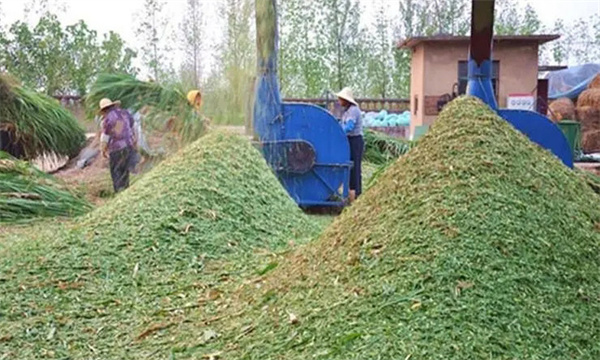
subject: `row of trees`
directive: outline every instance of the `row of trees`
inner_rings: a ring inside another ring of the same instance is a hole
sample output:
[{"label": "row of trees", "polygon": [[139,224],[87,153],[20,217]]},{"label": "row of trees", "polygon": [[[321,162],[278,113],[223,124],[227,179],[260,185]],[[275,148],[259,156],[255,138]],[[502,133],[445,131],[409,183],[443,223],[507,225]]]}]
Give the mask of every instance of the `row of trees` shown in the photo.
[{"label": "row of trees", "polygon": [[[144,0],[139,23],[135,25],[138,48],[136,52],[126,46],[118,34],[111,33],[100,36],[83,22],[63,27],[56,16],[47,11],[48,0],[28,0],[45,12],[35,27],[31,27],[25,22],[17,22],[0,33],[0,59],[2,66],[28,84],[52,94],[59,93],[84,94],[98,72],[137,72],[132,63],[138,53],[146,73],[158,82],[181,81],[187,87],[198,87],[204,90],[208,110],[236,120],[246,111],[255,68],[254,0],[218,0],[218,11],[223,27],[220,35],[206,34],[207,0],[187,0],[184,15],[178,24],[171,24],[165,13],[165,0]],[[397,8],[390,8],[390,0],[373,0],[368,3],[374,10],[373,21],[367,25],[362,17],[365,3],[358,0],[279,0],[280,37],[280,56],[279,69],[283,95],[291,97],[314,97],[351,85],[359,96],[386,97],[405,97],[409,94],[411,52],[396,49],[397,40],[414,36],[443,34],[466,35],[470,28],[470,0],[396,0]],[[600,58],[600,17],[590,17],[569,25],[560,20],[550,28],[544,28],[534,8],[516,0],[497,0],[496,34],[529,34],[545,32],[562,34],[563,38],[544,47],[541,53],[542,61],[547,63],[588,62]],[[206,41],[207,35],[221,39],[215,47]],[[206,65],[208,53],[215,58],[209,72]],[[174,67],[173,53],[182,55]]]},{"label": "row of trees", "polygon": [[26,22],[18,21],[6,28],[0,28],[0,69],[8,72],[26,85],[51,95],[66,94],[85,94],[99,72],[120,72],[136,74],[136,70],[131,63],[137,54],[127,46],[119,34],[112,32],[100,35],[83,21],[67,26],[63,26],[56,15],[45,11],[33,27]]}]

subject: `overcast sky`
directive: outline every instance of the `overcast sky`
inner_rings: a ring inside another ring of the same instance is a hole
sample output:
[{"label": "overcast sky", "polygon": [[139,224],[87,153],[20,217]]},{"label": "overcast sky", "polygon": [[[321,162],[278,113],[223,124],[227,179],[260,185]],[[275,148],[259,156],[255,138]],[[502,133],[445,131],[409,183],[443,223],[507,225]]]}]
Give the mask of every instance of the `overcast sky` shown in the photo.
[{"label": "overcast sky", "polygon": [[[82,19],[98,32],[103,33],[113,30],[118,33],[133,47],[137,46],[134,32],[144,0],[49,0],[50,3],[65,5],[66,11],[59,14],[63,23],[70,24]],[[600,0],[522,0],[524,4],[528,2],[535,7],[544,25],[551,26],[557,18],[562,18],[568,22],[595,14],[600,17]],[[217,6],[221,0],[205,0],[206,7],[205,11],[208,30],[206,36],[209,41],[215,42],[223,24],[217,14]],[[29,0],[0,0],[4,14],[4,22],[9,24],[17,20],[24,20],[24,9]],[[185,8],[186,0],[166,0],[166,12],[173,26],[179,23]],[[364,14],[364,22],[369,24],[374,12],[370,9],[371,0],[361,0]],[[398,9],[398,0],[381,0],[389,4],[390,9]],[[35,16],[32,15],[29,21],[36,21]],[[211,52],[207,51],[208,58]],[[395,11],[390,11],[391,15]]]}]

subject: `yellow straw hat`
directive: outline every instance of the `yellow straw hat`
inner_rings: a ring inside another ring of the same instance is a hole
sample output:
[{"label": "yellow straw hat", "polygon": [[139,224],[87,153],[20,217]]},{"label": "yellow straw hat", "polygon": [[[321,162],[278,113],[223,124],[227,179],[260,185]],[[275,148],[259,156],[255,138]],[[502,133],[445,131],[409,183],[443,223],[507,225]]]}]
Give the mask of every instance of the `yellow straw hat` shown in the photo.
[{"label": "yellow straw hat", "polygon": [[103,110],[111,106],[115,105],[119,105],[122,103],[119,101],[114,101],[114,102],[107,98],[105,98],[101,100],[99,104],[100,110]]},{"label": "yellow straw hat", "polygon": [[196,99],[199,95],[201,99],[201,95],[200,91],[196,90],[191,90],[193,91],[189,91],[187,95],[187,99],[190,104],[190,105],[194,106],[195,104]]}]

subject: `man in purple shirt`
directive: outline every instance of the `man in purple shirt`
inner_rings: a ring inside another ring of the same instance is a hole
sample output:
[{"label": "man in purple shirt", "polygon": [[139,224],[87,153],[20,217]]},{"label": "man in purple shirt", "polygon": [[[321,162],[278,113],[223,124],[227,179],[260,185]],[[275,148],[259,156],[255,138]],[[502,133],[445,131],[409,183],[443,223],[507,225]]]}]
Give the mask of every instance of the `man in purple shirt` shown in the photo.
[{"label": "man in purple shirt", "polygon": [[113,102],[109,99],[102,99],[100,102],[100,112],[102,116],[102,132],[101,136],[102,152],[103,156],[109,158],[111,176],[113,184],[114,191],[119,192],[125,189],[129,186],[129,180],[130,164],[132,159],[135,154],[135,139],[133,129],[133,118],[129,112],[120,108],[120,101]]}]

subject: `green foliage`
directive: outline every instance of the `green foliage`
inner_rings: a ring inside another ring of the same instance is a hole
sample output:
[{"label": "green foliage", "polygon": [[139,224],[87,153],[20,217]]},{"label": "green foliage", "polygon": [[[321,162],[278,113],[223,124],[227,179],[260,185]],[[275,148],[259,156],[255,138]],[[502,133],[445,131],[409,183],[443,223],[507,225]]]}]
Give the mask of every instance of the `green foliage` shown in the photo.
[{"label": "green foliage", "polygon": [[321,60],[325,62],[325,66],[328,71],[324,75],[327,79],[328,90],[339,90],[346,86],[358,87],[364,69],[363,64],[360,58],[361,47],[364,40],[364,34],[360,27],[360,3],[356,0],[317,0],[318,7],[316,28],[317,44],[322,53]]},{"label": "green foliage", "polygon": [[226,28],[222,41],[218,47],[217,66],[204,85],[204,93],[203,110],[210,119],[219,124],[233,124],[240,125],[245,123],[250,116],[256,68],[256,51],[254,25],[254,2],[250,0],[226,0],[221,5],[220,14],[226,21]]},{"label": "green foliage", "polygon": [[200,0],[188,0],[185,13],[179,29],[180,33],[181,43],[185,56],[184,61],[182,65],[184,74],[183,81],[188,83],[190,88],[199,88],[202,74],[204,60],[202,56],[202,51],[205,47],[204,32],[204,17],[202,4]]},{"label": "green foliage", "polygon": [[395,66],[394,59],[395,42],[393,41],[392,34],[391,21],[387,14],[388,10],[383,0],[379,0],[378,5],[377,15],[373,24],[374,34],[368,36],[367,49],[369,55],[367,58],[367,76],[368,86],[367,93],[375,95],[382,98],[390,97],[394,92],[393,70]]},{"label": "green foliage", "polygon": [[90,210],[91,206],[84,200],[71,192],[63,185],[51,176],[36,169],[27,162],[18,160],[0,151],[0,223],[20,223],[43,217],[66,217],[78,215]]},{"label": "green foliage", "polygon": [[141,52],[144,63],[151,73],[155,81],[161,82],[168,72],[167,59],[170,48],[167,43],[166,34],[168,23],[167,18],[162,14],[165,4],[163,0],[145,0],[143,6],[140,18],[140,22],[136,31],[138,38],[142,43]]},{"label": "green foliage", "polygon": [[541,22],[537,13],[533,7],[528,3],[524,6],[515,0],[500,0],[498,2],[495,17],[495,27],[494,32],[498,35],[529,35],[537,33],[541,30]]},{"label": "green foliage", "polygon": [[86,140],[84,131],[70,112],[61,106],[59,102],[47,96],[13,83],[4,76],[0,76],[0,123],[2,129],[11,133],[16,143],[20,145],[26,159],[32,159],[45,154],[53,154],[71,157],[76,156]]},{"label": "green foliage", "polygon": [[561,34],[561,38],[549,44],[546,48],[547,53],[546,56],[552,61],[559,64],[576,63],[581,64],[595,62],[600,58],[600,18],[596,15],[591,15],[587,18],[581,18],[571,24],[566,24],[561,18],[555,22],[553,29],[553,33]]},{"label": "green foliage", "polygon": [[125,43],[118,33],[111,31],[107,34],[104,34],[104,36],[100,46],[100,55],[98,59],[98,63],[97,74],[108,73],[119,73],[135,75],[137,72],[133,65],[133,59],[137,58],[137,53],[131,49],[125,46]]},{"label": "green foliage", "polygon": [[279,70],[282,94],[288,97],[304,97],[309,98],[322,96],[327,88],[327,80],[323,75],[327,72],[326,65],[322,60],[323,51],[318,45],[316,36],[313,36],[317,23],[317,14],[319,6],[315,0],[290,0],[278,2],[280,37]]},{"label": "green foliage", "polygon": [[32,29],[27,23],[19,21],[12,24],[9,30],[0,37],[0,58],[6,71],[18,78],[27,86],[50,95],[70,94],[85,95],[90,84],[94,79],[100,69],[117,69],[121,71],[133,73],[132,61],[136,54],[131,49],[125,48],[122,39],[115,33],[107,34],[103,43],[99,46],[97,32],[89,28],[87,24],[82,21],[64,28],[56,15],[46,12],[40,18],[37,24]]}]

